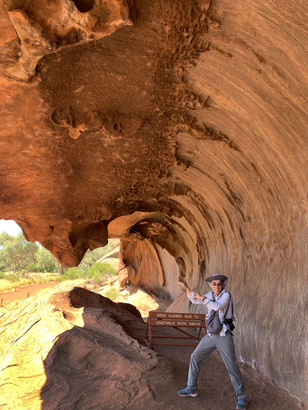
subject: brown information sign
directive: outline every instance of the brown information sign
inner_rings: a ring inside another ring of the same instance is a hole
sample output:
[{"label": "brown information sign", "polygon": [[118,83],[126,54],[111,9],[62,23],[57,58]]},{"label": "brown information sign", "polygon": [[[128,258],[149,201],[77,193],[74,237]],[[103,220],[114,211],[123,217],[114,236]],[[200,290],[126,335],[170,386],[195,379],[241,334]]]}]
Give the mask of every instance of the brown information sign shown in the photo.
[{"label": "brown information sign", "polygon": [[203,314],[191,314],[181,313],[161,312],[149,312],[149,317],[151,318],[170,319],[181,319],[188,320],[186,319],[204,320],[205,315]]},{"label": "brown information sign", "polygon": [[[149,347],[153,349],[153,344],[162,345],[194,346],[198,345],[201,332],[202,328],[206,334],[205,325],[205,314],[176,313],[170,312],[149,312],[149,316],[147,322],[144,339]],[[175,329],[186,336],[160,335],[153,335],[152,330],[155,327],[171,327]],[[180,339],[191,339],[195,343],[171,342],[153,342],[153,338]],[[182,327],[191,328],[195,328],[199,329],[197,336],[194,336],[180,328]]]},{"label": "brown information sign", "polygon": [[194,320],[196,321],[191,320],[187,320],[179,319],[171,320],[165,319],[167,320],[163,320],[151,318],[150,319],[151,326],[158,326],[185,327],[200,327],[200,320]]}]

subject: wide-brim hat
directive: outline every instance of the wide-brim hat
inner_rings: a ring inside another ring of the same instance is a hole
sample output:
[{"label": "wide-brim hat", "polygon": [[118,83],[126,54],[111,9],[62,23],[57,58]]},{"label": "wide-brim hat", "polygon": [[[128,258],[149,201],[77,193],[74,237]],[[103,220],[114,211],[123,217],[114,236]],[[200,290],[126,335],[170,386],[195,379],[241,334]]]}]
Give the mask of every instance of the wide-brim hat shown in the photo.
[{"label": "wide-brim hat", "polygon": [[221,280],[223,283],[223,287],[224,289],[227,284],[228,280],[228,278],[226,276],[218,274],[214,274],[210,277],[206,278],[206,281],[209,287],[211,288],[209,283],[213,281],[214,280]]}]

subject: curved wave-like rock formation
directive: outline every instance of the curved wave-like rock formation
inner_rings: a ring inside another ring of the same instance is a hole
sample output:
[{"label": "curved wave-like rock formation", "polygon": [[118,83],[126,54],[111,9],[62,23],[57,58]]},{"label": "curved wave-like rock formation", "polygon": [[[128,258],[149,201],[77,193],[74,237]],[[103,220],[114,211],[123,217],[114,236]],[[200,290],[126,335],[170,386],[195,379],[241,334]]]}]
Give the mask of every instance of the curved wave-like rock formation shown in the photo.
[{"label": "curved wave-like rock formation", "polygon": [[1,37],[0,187],[0,218],[17,220],[28,240],[38,241],[55,255],[64,266],[77,266],[86,251],[106,244],[109,237],[122,238],[120,271],[123,279],[140,284],[157,294],[178,298],[171,309],[194,310],[174,286],[174,280],[178,278],[200,292],[207,290],[204,279],[215,272],[227,274],[235,302],[238,352],[242,360],[252,364],[293,395],[308,403],[308,360],[306,242],[308,224],[307,217],[308,113],[307,108],[308,80],[307,47],[308,41],[307,4],[284,1],[176,0],[61,0],[51,3],[47,1],[6,0],[0,5]]}]

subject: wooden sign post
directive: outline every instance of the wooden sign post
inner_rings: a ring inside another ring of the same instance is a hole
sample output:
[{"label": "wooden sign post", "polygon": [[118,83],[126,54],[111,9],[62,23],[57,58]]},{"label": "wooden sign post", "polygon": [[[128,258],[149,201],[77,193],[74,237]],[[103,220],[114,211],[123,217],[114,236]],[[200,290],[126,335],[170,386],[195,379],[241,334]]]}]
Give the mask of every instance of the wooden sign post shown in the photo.
[{"label": "wooden sign post", "polygon": [[[154,344],[159,345],[166,345],[189,346],[197,346],[199,342],[199,338],[201,333],[202,327],[206,334],[205,321],[205,314],[176,313],[162,312],[149,312],[149,316],[147,322],[145,332],[144,339],[148,347],[152,349]],[[186,336],[157,335],[153,335],[152,331],[154,327],[171,327],[175,329]],[[153,338],[182,339],[189,339],[194,341],[194,343],[175,342],[153,342]],[[194,336],[187,332],[182,329],[182,327],[195,328],[199,328],[197,336]]]}]

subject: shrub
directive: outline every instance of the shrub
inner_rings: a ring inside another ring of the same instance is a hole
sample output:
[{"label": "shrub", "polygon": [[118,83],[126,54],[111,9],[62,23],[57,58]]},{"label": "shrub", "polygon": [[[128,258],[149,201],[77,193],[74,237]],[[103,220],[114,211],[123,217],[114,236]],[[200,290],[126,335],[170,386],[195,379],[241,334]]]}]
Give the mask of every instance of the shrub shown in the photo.
[{"label": "shrub", "polygon": [[99,284],[102,280],[104,276],[108,275],[112,275],[116,276],[117,274],[117,270],[107,263],[105,263],[95,262],[89,269],[87,273],[87,278],[92,278],[95,282]]},{"label": "shrub", "polygon": [[37,266],[33,263],[29,263],[27,266],[26,264],[25,271],[30,273],[33,272],[37,272]]},{"label": "shrub", "polygon": [[7,279],[7,276],[5,272],[0,272],[0,279]]},{"label": "shrub", "polygon": [[61,282],[67,280],[72,280],[85,278],[85,276],[83,272],[79,269],[75,267],[76,268],[71,268],[67,269],[65,273],[58,278],[57,279],[58,282]]},{"label": "shrub", "polygon": [[7,280],[2,278],[1,277],[0,284],[0,292],[5,292],[12,289],[13,288],[15,287]]},{"label": "shrub", "polygon": [[20,287],[32,284],[35,282],[30,278],[22,278],[17,281],[19,282],[14,282],[16,285],[16,287]]},{"label": "shrub", "polygon": [[0,290],[1,292],[5,292],[14,289],[31,284],[34,282],[31,278],[23,278],[18,274],[10,274],[6,275],[6,273],[4,278],[1,277]]},{"label": "shrub", "polygon": [[17,274],[12,274],[6,275],[6,276],[5,280],[6,278],[9,282],[13,283],[11,282],[18,282],[20,279],[20,275],[16,273]]},{"label": "shrub", "polygon": [[50,273],[58,272],[57,271],[58,269],[56,265],[47,265],[49,266],[45,266],[44,271]]},{"label": "shrub", "polygon": [[119,293],[118,289],[114,288],[112,288],[108,289],[105,293],[104,291],[103,296],[107,297],[108,298],[113,301],[116,299],[119,294]]}]

